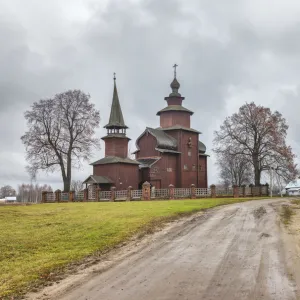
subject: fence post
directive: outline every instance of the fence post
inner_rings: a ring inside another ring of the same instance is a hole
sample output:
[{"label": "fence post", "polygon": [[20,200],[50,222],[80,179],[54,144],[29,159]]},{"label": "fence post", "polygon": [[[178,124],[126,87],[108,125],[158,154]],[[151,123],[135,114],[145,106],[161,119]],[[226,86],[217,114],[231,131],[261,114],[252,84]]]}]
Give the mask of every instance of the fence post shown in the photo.
[{"label": "fence post", "polygon": [[101,189],[100,187],[97,187],[95,192],[96,202],[99,202],[100,201]]},{"label": "fence post", "polygon": [[174,189],[174,185],[170,184],[168,188],[169,188],[169,199],[174,199],[175,198],[174,193],[175,192]]},{"label": "fence post", "polygon": [[85,202],[88,201],[88,189],[86,188],[82,191],[84,191],[84,197],[83,201]]},{"label": "fence post", "polygon": [[246,197],[246,185],[242,185],[242,193],[243,195],[241,196]]},{"label": "fence post", "polygon": [[251,196],[253,197],[254,196],[253,193],[253,184],[251,184],[249,185]]},{"label": "fence post", "polygon": [[143,183],[142,188],[142,200],[146,201],[151,199],[150,190],[150,183],[146,181],[146,182]]},{"label": "fence post", "polygon": [[265,184],[266,188],[266,196],[269,196],[269,184],[267,183]]},{"label": "fence post", "polygon": [[191,184],[191,199],[196,199],[196,188],[194,184]]},{"label": "fence post", "polygon": [[110,202],[114,202],[116,197],[116,187],[111,187],[111,197]]},{"label": "fence post", "polygon": [[233,188],[233,197],[235,198],[239,198],[239,187],[236,185],[234,185]]},{"label": "fence post", "polygon": [[262,194],[262,189],[263,187],[260,183],[259,188],[259,195],[261,198]]},{"label": "fence post", "polygon": [[126,201],[131,201],[132,199],[132,190],[133,190],[132,186],[129,186],[127,189],[127,196]]},{"label": "fence post", "polygon": [[74,202],[75,198],[75,191],[70,191],[69,194],[69,202]]},{"label": "fence post", "polygon": [[43,191],[42,194],[42,198],[41,203],[46,203],[46,196],[48,192],[47,191]]},{"label": "fence post", "polygon": [[60,191],[59,189],[55,191],[55,198],[56,202],[60,202],[61,198],[61,189]]},{"label": "fence post", "polygon": [[210,186],[211,190],[211,198],[216,198],[216,186],[215,185],[212,185]]}]

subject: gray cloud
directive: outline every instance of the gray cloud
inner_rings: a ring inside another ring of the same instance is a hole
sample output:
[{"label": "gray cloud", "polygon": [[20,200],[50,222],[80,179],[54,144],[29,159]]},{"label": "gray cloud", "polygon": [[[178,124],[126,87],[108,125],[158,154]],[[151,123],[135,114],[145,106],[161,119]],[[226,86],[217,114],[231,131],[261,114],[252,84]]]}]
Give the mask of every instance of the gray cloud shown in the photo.
[{"label": "gray cloud", "polygon": [[[247,101],[254,101],[282,112],[290,124],[289,140],[297,153],[300,149],[297,132],[299,103],[298,72],[300,66],[299,43],[299,25],[300,3],[290,0],[283,8],[281,0],[263,4],[259,1],[240,1],[235,0],[214,2],[206,0],[196,1],[154,0],[126,1],[108,0],[101,5],[95,0],[84,1],[80,0],[56,1],[24,0],[3,0],[0,4],[0,135],[1,139],[0,158],[0,185],[7,183],[15,185],[29,180],[25,170],[25,150],[19,139],[26,129],[23,114],[35,100],[72,88],[79,88],[91,94],[91,98],[101,113],[101,128],[96,132],[100,137],[106,133],[102,127],[107,122],[112,94],[112,73],[116,72],[120,98],[126,122],[130,128],[128,135],[132,138],[131,147],[133,151],[135,140],[146,126],[160,126],[156,112],[165,106],[164,97],[170,93],[169,85],[172,79],[172,64],[179,63],[178,76],[181,85],[181,92],[186,98],[184,105],[195,112],[192,121],[193,127],[203,132],[202,138],[211,153],[213,133],[227,115],[231,114]],[[50,175],[40,174],[39,179],[41,183],[50,183],[59,188],[60,176],[58,172]],[[81,170],[74,170],[74,177],[81,180],[93,171],[86,163]],[[217,171],[212,157],[209,164],[209,183],[217,182]],[[90,159],[98,159],[103,153],[103,148]]]}]

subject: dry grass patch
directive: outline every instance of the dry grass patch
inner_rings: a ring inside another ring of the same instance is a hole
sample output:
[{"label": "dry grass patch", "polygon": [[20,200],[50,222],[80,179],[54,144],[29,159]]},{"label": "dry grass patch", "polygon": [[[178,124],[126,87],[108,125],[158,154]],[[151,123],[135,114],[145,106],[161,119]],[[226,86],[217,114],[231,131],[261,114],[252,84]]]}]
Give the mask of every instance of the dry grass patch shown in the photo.
[{"label": "dry grass patch", "polygon": [[295,213],[292,208],[288,205],[284,204],[283,206],[282,204],[281,214],[281,218],[282,222],[286,225],[290,224],[291,220],[292,217]]},{"label": "dry grass patch", "polygon": [[295,199],[291,200],[291,203],[296,205],[300,205],[300,199]]}]

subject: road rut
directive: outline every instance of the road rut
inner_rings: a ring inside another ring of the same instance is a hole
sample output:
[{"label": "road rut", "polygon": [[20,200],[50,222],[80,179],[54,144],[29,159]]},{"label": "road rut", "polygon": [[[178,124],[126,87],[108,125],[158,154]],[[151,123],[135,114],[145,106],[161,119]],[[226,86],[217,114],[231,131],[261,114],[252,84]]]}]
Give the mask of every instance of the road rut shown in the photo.
[{"label": "road rut", "polygon": [[147,247],[104,272],[94,277],[60,297],[56,297],[57,300],[96,300],[100,299],[111,300],[154,300],[200,299],[213,300],[221,299],[226,300],[258,299],[283,300],[297,299],[296,293],[297,287],[287,269],[285,254],[278,218],[274,205],[278,204],[278,200],[259,200],[220,207],[206,212],[175,228],[162,238],[154,242]]}]

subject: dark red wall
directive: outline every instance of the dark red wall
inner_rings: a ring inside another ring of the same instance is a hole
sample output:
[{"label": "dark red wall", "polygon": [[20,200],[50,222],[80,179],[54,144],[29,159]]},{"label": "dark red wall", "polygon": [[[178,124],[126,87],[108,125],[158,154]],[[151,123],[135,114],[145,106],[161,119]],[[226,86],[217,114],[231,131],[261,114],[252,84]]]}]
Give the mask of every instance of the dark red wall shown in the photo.
[{"label": "dark red wall", "polygon": [[138,141],[137,145],[141,151],[137,152],[136,157],[137,159],[143,157],[155,157],[160,156],[160,151],[159,153],[156,149],[155,151],[156,145],[156,139],[149,133],[145,133]]},{"label": "dark red wall", "polygon": [[115,156],[125,158],[128,156],[128,143],[129,139],[128,138],[108,137],[104,137],[103,139],[105,142],[105,156]]},{"label": "dark red wall", "polygon": [[165,111],[167,112],[162,112],[160,116],[160,126],[163,128],[169,127],[173,126],[178,125],[188,128],[190,128],[190,113],[186,112],[178,111]]},{"label": "dark red wall", "polygon": [[173,154],[166,153],[162,154],[161,159],[151,167],[149,171],[150,173],[150,183],[156,187],[157,188],[166,188],[171,184],[172,184],[177,187],[177,159],[178,155],[174,154]]},{"label": "dark red wall", "polygon": [[208,187],[207,176],[207,156],[199,156],[199,164],[198,183],[198,187],[201,188],[206,188]]},{"label": "dark red wall", "polygon": [[[181,179],[181,187],[190,187],[191,184],[195,184],[197,187],[198,179],[198,133],[190,132],[186,131],[182,131],[180,139],[180,146],[179,150],[182,154],[181,155],[181,162],[180,166],[182,174]],[[189,141],[189,138],[191,138],[191,146],[188,145]],[[187,169],[184,167],[187,166]]]},{"label": "dark red wall", "polygon": [[185,98],[172,97],[168,97],[167,100],[168,106],[173,105],[182,105],[182,100]]},{"label": "dark red wall", "polygon": [[134,190],[138,188],[139,178],[139,169],[138,165],[126,164],[122,164],[118,163],[120,164],[115,164],[97,165],[93,167],[93,174],[99,176],[106,176],[113,180],[118,191],[119,190],[124,190],[131,186],[132,186]]},{"label": "dark red wall", "polygon": [[[181,130],[169,130],[165,132],[177,139],[178,143],[178,151],[181,152],[180,158],[178,160],[178,170],[177,174],[178,178],[178,187],[182,187],[184,188],[190,187],[191,184],[195,184],[197,187],[198,179],[198,169],[197,171],[198,165],[198,144],[199,134],[194,132],[187,131]],[[190,137],[191,139],[191,148],[189,148],[188,143]],[[188,167],[185,170],[185,164]],[[189,156],[189,152],[191,152],[191,156]]]}]

